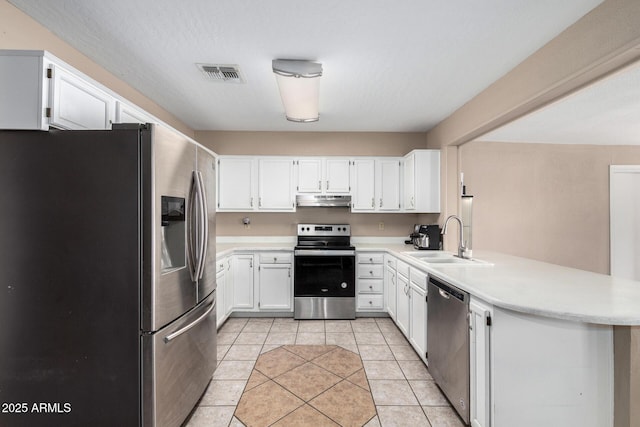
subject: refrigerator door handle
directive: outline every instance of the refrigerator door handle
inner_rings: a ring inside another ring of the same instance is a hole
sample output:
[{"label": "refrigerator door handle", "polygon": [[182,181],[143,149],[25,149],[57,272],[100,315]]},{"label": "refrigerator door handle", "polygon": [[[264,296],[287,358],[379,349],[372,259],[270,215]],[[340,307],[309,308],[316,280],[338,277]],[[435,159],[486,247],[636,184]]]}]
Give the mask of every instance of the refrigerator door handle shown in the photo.
[{"label": "refrigerator door handle", "polygon": [[196,240],[194,235],[197,232],[195,228],[195,203],[197,187],[197,179],[194,172],[193,172],[191,184],[188,197],[188,225],[187,240],[188,258],[189,270],[192,282],[197,282],[197,264],[196,266],[197,256],[195,252]]},{"label": "refrigerator door handle", "polygon": [[206,312],[199,317],[191,323],[184,327],[168,335],[164,339],[164,343],[168,343],[181,335],[185,333],[192,328],[205,319],[216,307],[217,301],[214,301]]},{"label": "refrigerator door handle", "polygon": [[197,186],[200,213],[200,225],[199,230],[201,231],[200,235],[199,250],[200,253],[198,267],[196,271],[196,278],[201,279],[203,275],[207,251],[207,245],[209,236],[207,203],[204,183],[201,172],[196,171],[195,176],[197,180]]}]

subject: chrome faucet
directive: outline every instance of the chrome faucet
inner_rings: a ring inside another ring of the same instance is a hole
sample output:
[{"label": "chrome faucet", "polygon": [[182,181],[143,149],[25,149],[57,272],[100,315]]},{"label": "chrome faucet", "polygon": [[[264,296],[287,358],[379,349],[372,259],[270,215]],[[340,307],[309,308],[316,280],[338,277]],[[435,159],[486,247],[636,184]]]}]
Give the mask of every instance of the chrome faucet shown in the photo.
[{"label": "chrome faucet", "polygon": [[467,259],[471,259],[472,254],[472,250],[466,247],[463,238],[463,234],[464,226],[462,220],[456,215],[450,215],[445,221],[441,233],[442,235],[446,235],[447,227],[449,220],[454,219],[458,221],[460,227],[459,230],[459,235],[460,237],[458,251],[458,257]]}]

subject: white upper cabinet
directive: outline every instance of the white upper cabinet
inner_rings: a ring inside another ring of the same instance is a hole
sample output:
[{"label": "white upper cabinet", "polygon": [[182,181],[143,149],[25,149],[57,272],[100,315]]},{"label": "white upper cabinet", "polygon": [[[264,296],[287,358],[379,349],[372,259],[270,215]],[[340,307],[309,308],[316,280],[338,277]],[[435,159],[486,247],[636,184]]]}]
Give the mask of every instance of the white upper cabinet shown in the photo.
[{"label": "white upper cabinet", "polygon": [[0,107],[0,129],[21,129],[48,130],[50,126],[65,129],[77,130],[90,129],[110,129],[111,121],[115,119],[115,106],[116,98],[91,79],[44,51],[22,51],[0,50],[0,93],[4,94]]},{"label": "white upper cabinet", "polygon": [[377,209],[380,211],[400,211],[400,170],[401,160],[392,158],[388,160],[376,160],[376,189]]},{"label": "white upper cabinet", "polygon": [[375,159],[357,159],[352,162],[352,168],[351,179],[353,184],[352,195],[352,211],[371,211],[375,210]]},{"label": "white upper cabinet", "polygon": [[146,113],[128,104],[121,101],[116,101],[116,111],[114,123],[138,123],[142,124],[147,123],[158,123],[153,117]]},{"label": "white upper cabinet", "polygon": [[300,159],[296,161],[297,171],[297,179],[296,192],[303,194],[349,194],[350,190],[350,159],[336,158],[316,158]]},{"label": "white upper cabinet", "polygon": [[407,155],[403,160],[403,205],[405,211],[423,213],[436,213],[440,212],[440,150],[414,150]]},{"label": "white upper cabinet", "polygon": [[248,211],[255,210],[257,206],[257,201],[255,200],[256,162],[252,157],[240,156],[242,157],[221,157],[218,161],[218,210],[223,211],[227,210],[234,211]]},{"label": "white upper cabinet", "polygon": [[218,211],[295,211],[295,205],[293,187],[293,160],[289,158],[241,156],[220,156],[218,160]]},{"label": "white upper cabinet", "polygon": [[328,194],[347,194],[351,192],[350,179],[350,159],[335,159],[327,158],[325,161],[325,192]]},{"label": "white upper cabinet", "polygon": [[352,162],[352,211],[371,212],[396,211],[400,211],[400,167],[401,161],[397,158],[379,158],[375,159],[357,159]]},{"label": "white upper cabinet", "polygon": [[50,103],[51,108],[50,117],[50,125],[65,129],[75,129],[103,130],[111,128],[111,122],[115,117],[115,98],[73,73],[61,67],[52,64],[49,68],[51,72]]},{"label": "white upper cabinet", "polygon": [[286,158],[262,158],[258,160],[259,180],[259,189],[258,208],[262,210],[287,211],[291,211],[295,210],[295,205],[293,193],[293,160]]},{"label": "white upper cabinet", "polygon": [[318,158],[309,158],[307,159],[301,159],[296,161],[297,171],[297,182],[296,191],[299,193],[316,193],[318,194],[322,192],[322,183],[323,179],[322,166],[322,159]]}]

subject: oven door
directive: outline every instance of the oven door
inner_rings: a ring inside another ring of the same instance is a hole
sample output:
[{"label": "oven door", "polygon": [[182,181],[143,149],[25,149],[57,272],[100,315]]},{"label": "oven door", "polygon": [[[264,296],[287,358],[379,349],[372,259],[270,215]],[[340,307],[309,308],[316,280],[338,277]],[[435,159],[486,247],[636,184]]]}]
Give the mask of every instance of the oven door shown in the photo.
[{"label": "oven door", "polygon": [[296,250],[294,260],[295,264],[294,273],[294,297],[355,297],[355,255],[353,251],[328,250]]}]

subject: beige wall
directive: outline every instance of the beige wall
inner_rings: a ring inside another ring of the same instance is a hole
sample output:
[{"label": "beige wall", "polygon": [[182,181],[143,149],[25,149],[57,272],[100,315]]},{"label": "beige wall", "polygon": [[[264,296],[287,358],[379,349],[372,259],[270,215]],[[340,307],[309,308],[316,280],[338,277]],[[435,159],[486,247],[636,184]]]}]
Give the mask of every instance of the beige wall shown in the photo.
[{"label": "beige wall", "polygon": [[[231,155],[284,155],[317,156],[402,156],[414,149],[425,148],[426,144],[425,134],[415,133],[329,132],[216,132],[195,132],[197,140],[218,154]],[[217,234],[221,236],[295,236],[297,223],[348,223],[352,225],[352,235],[357,236],[408,236],[414,223],[433,223],[438,221],[438,215],[396,214],[351,214],[347,208],[298,208],[296,213],[217,213]],[[249,217],[251,221],[251,229],[246,229],[241,222],[243,217]]]},{"label": "beige wall", "polygon": [[346,156],[403,156],[413,149],[426,148],[426,135],[422,133],[351,132],[266,132],[196,131],[195,136],[198,141],[218,154],[253,155]]},{"label": "beige wall", "polygon": [[121,96],[187,135],[193,138],[193,131],[183,123],[145,96],[95,63],[28,16],[5,0],[0,0],[0,49],[35,50],[46,50],[110,89]]},{"label": "beige wall", "polygon": [[640,146],[601,146],[474,142],[459,146],[459,166],[464,175],[467,192],[474,195],[474,249],[489,249],[605,274],[609,274],[609,164],[640,164]]}]

